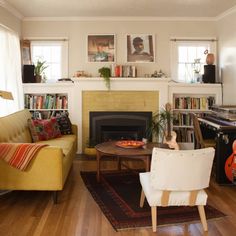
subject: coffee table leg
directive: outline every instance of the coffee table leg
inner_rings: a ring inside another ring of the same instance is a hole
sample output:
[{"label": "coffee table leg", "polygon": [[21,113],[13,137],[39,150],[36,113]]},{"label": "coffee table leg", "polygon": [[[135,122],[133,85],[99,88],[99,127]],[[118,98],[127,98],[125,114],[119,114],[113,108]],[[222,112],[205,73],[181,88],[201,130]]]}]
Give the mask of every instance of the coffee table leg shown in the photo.
[{"label": "coffee table leg", "polygon": [[100,182],[100,163],[101,153],[98,151],[96,151],[96,155],[97,165],[97,177],[96,175],[97,179],[97,182]]},{"label": "coffee table leg", "polygon": [[121,157],[117,156],[117,163],[118,171],[122,170],[121,169]]}]

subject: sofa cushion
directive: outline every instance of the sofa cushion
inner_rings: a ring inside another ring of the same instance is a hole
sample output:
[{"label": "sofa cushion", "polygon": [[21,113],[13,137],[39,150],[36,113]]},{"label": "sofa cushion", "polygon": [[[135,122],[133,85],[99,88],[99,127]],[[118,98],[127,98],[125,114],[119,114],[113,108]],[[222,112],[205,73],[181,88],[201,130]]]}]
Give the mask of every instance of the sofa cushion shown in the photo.
[{"label": "sofa cushion", "polygon": [[59,125],[59,128],[61,132],[61,134],[65,135],[66,134],[72,134],[72,125],[70,120],[68,116],[69,115],[62,113],[64,114],[57,115],[56,118]]},{"label": "sofa cushion", "polygon": [[29,119],[28,122],[31,133],[31,135],[34,143],[35,142],[40,141],[53,139],[54,138],[61,137],[61,133],[59,127],[59,126],[55,117],[50,118],[52,119],[43,120],[37,119],[35,120]]},{"label": "sofa cushion", "polygon": [[76,136],[74,135],[62,135],[61,137],[49,140],[42,141],[36,142],[42,144],[46,144],[50,146],[57,146],[61,148],[62,148],[63,154],[66,156],[72,149],[72,147],[74,143],[76,140]]}]

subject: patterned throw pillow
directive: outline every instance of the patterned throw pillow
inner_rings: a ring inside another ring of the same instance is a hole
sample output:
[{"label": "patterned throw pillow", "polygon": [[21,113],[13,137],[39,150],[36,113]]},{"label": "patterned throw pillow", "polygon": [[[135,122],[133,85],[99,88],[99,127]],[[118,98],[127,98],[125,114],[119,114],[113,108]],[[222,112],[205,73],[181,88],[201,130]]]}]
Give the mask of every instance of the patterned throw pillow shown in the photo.
[{"label": "patterned throw pillow", "polygon": [[70,120],[67,114],[61,114],[57,116],[56,116],[58,124],[59,124],[59,129],[60,127],[61,134],[65,135],[68,134],[72,134],[72,125]]},{"label": "patterned throw pillow", "polygon": [[33,141],[34,142],[52,139],[54,138],[61,137],[61,134],[57,120],[55,117],[51,117],[53,118],[45,120],[35,119],[36,120],[29,119],[28,122],[31,134]]}]

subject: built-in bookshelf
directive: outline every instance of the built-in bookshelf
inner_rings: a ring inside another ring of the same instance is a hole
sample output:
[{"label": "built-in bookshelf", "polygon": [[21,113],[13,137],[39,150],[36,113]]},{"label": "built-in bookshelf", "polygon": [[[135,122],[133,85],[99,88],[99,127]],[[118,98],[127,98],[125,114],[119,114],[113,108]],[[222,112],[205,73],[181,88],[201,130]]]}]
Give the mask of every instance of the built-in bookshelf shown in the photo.
[{"label": "built-in bookshelf", "polygon": [[177,134],[177,142],[187,142],[191,143],[194,142],[194,133],[193,126],[192,113],[197,113],[199,117],[204,115],[204,113],[209,112],[211,107],[215,104],[215,96],[211,95],[210,96],[206,95],[197,94],[189,95],[178,94],[174,94],[173,97],[173,105],[174,103],[173,112],[174,119],[173,122],[173,127]]},{"label": "built-in bookshelf", "polygon": [[34,118],[47,119],[53,116],[56,116],[57,113],[65,112],[68,111],[68,96],[66,93],[58,94],[28,94],[28,93],[24,95],[24,100],[25,108],[29,109],[32,114],[33,119]]},{"label": "built-in bookshelf", "polygon": [[170,86],[169,92],[169,100],[172,101],[174,121],[173,119],[173,128],[177,135],[177,142],[188,143],[194,143],[194,133],[193,126],[192,113],[196,113],[200,117],[209,112],[211,112],[210,108],[215,104],[221,104],[221,86],[218,84],[203,84],[205,85],[197,84],[199,85],[194,84],[194,85],[177,84]]}]

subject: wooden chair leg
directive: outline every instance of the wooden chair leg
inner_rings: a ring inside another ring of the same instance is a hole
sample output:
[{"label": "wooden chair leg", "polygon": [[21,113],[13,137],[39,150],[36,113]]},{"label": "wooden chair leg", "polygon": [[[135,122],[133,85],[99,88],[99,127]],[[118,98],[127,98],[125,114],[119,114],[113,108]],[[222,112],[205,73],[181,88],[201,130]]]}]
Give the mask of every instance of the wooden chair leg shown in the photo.
[{"label": "wooden chair leg", "polygon": [[140,207],[142,208],[144,204],[145,199],[145,195],[143,190],[142,188],[140,199]]},{"label": "wooden chair leg", "polygon": [[155,206],[151,207],[151,211],[152,221],[152,226],[153,232],[156,232],[157,228],[157,208],[158,207]]},{"label": "wooden chair leg", "polygon": [[198,209],[201,221],[204,231],[208,231],[208,228],[206,218],[204,207],[203,205],[198,205]]}]

